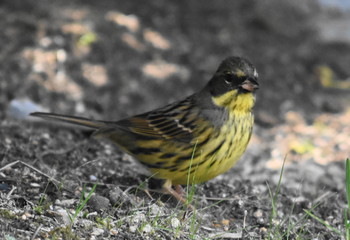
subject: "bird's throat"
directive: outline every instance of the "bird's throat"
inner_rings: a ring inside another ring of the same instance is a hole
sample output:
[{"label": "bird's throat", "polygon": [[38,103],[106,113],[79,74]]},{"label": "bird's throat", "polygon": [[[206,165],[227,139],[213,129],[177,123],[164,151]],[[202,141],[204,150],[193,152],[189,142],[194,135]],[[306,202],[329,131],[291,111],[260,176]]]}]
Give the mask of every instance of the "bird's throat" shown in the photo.
[{"label": "bird's throat", "polygon": [[225,93],[219,96],[213,97],[212,96],[212,100],[217,106],[226,108],[230,113],[234,111],[247,112],[251,112],[255,102],[255,97],[253,93],[239,93],[238,90],[232,90],[230,91]]}]

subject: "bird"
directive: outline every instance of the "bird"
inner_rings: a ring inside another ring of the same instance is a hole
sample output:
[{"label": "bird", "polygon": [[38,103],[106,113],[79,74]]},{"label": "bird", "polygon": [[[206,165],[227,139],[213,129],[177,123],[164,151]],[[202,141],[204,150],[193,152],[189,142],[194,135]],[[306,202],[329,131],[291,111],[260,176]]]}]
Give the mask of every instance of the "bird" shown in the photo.
[{"label": "bird", "polygon": [[232,56],[223,60],[212,77],[202,89],[183,99],[148,112],[116,121],[104,121],[53,113],[37,112],[30,113],[32,116],[84,126],[94,129],[93,137],[108,139],[123,151],[132,156],[148,169],[154,178],[163,180],[163,192],[172,195],[180,201],[185,202],[181,185],[190,185],[205,182],[227,171],[236,164],[245,151],[250,140],[254,123],[253,109],[255,104],[256,91],[259,87],[257,70],[248,60],[242,57]]}]

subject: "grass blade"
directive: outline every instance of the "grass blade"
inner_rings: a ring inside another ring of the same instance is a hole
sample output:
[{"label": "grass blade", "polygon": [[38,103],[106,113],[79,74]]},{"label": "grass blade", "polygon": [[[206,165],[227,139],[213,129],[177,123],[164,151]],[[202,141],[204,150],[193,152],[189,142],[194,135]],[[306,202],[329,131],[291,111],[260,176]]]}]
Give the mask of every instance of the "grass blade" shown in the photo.
[{"label": "grass blade", "polygon": [[350,208],[350,159],[347,159],[346,162],[346,192],[348,204],[348,212]]},{"label": "grass blade", "polygon": [[304,210],[306,213],[307,214],[311,217],[313,218],[322,224],[329,229],[335,232],[340,235],[342,235],[342,232],[337,229],[333,227],[325,221],[315,215],[309,211],[305,209]]},{"label": "grass blade", "polygon": [[276,229],[276,228],[272,226],[273,224],[273,218],[274,220],[277,216],[277,199],[280,191],[282,179],[284,171],[285,164],[287,156],[285,156],[281,169],[277,186],[275,191],[273,194],[271,189],[268,184],[267,186],[269,191],[269,196],[270,194],[272,208],[269,220],[269,224],[268,239],[270,240],[272,235],[272,231]]}]

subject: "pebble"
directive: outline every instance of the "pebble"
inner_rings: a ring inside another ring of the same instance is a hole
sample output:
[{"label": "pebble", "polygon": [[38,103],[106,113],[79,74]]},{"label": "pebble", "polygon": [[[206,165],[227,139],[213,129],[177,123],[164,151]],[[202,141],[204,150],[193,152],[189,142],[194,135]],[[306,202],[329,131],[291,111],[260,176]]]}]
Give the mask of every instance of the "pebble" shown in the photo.
[{"label": "pebble", "polygon": [[94,181],[93,182],[97,181],[98,178],[96,176],[92,175],[89,176],[90,181]]},{"label": "pebble", "polygon": [[180,226],[181,222],[176,218],[172,218],[171,221],[171,226],[174,228],[178,228]]},{"label": "pebble", "polygon": [[118,235],[119,231],[115,229],[111,228],[113,229],[110,229],[110,233],[113,237],[114,236]]},{"label": "pebble", "polygon": [[143,228],[142,231],[145,233],[150,233],[153,229],[151,225],[150,224],[146,224]]},{"label": "pebble", "polygon": [[75,204],[76,200],[74,199],[58,200],[58,198],[55,202],[56,205],[67,208],[71,207]]},{"label": "pebble", "polygon": [[66,210],[64,209],[59,209],[56,211],[57,215],[61,218],[57,219],[60,220],[58,221],[65,225],[71,224],[71,220]]},{"label": "pebble", "polygon": [[88,202],[88,205],[96,211],[108,209],[110,203],[109,199],[106,198],[102,196],[98,195],[93,195]]},{"label": "pebble", "polygon": [[104,230],[100,228],[93,228],[93,230],[91,234],[91,235],[95,236],[99,236],[103,234],[104,232]]},{"label": "pebble", "polygon": [[37,188],[41,187],[41,185],[37,183],[30,183],[30,186],[33,187]]},{"label": "pebble", "polygon": [[138,227],[134,225],[129,227],[129,231],[132,233],[136,232],[137,228]]},{"label": "pebble", "polygon": [[137,203],[127,194],[122,191],[119,187],[116,187],[111,190],[110,189],[109,195],[109,199],[112,205],[117,205],[122,202],[123,203],[130,203],[134,205]]},{"label": "pebble", "polygon": [[150,213],[153,215],[160,215],[162,214],[162,210],[158,205],[154,204],[153,203],[150,207]]},{"label": "pebble", "polygon": [[134,225],[140,225],[138,224],[142,223],[146,221],[146,216],[144,214],[140,213],[136,215],[131,219],[131,223]]},{"label": "pebble", "polygon": [[80,219],[79,222],[83,227],[88,229],[89,228],[93,228],[91,227],[95,226],[95,222],[92,221],[87,219]]},{"label": "pebble", "polygon": [[253,216],[256,218],[260,218],[264,215],[263,214],[262,210],[258,209],[258,210],[254,212]]}]

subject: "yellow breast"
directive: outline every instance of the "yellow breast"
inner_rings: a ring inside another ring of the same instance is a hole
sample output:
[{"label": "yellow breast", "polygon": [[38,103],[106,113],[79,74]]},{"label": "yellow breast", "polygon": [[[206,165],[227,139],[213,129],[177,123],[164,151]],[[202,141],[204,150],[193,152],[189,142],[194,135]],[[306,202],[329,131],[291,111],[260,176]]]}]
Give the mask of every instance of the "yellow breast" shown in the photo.
[{"label": "yellow breast", "polygon": [[[205,138],[209,137],[211,139],[207,143],[200,147],[194,147],[193,151],[198,154],[192,154],[195,156],[190,163],[183,163],[183,166],[179,166],[178,170],[189,169],[186,171],[178,171],[171,173],[167,172],[167,177],[171,179],[175,184],[200,183],[211,179],[229,170],[239,159],[245,151],[251,136],[254,119],[251,110],[254,104],[254,97],[252,93],[242,94],[238,94],[236,90],[234,90],[212,100],[215,104],[226,108],[228,113],[228,120],[222,125],[220,129],[209,129],[203,134]],[[200,139],[196,139],[199,143],[203,140]]]},{"label": "yellow breast", "polygon": [[244,115],[231,115],[226,124],[221,127],[218,134],[214,134],[212,139],[206,144],[200,148],[195,150],[200,152],[199,156],[192,159],[191,166],[185,174],[174,174],[172,181],[175,184],[198,183],[207,181],[227,171],[235,165],[246,149],[252,133],[253,118],[252,114],[248,114]]},{"label": "yellow breast", "polygon": [[160,152],[139,154],[135,157],[148,167],[153,174],[153,177],[171,180],[174,185],[179,184],[188,184],[204,182],[213,178],[229,170],[235,164],[245,151],[251,136],[253,123],[253,117],[251,110],[254,104],[254,97],[252,93],[239,94],[235,89],[218,97],[212,98],[213,103],[220,107],[227,112],[227,117],[224,123],[220,126],[215,126],[204,119],[198,119],[196,123],[197,127],[195,137],[190,144],[186,143],[178,143],[170,141],[151,140],[151,141],[140,142],[144,148],[150,150],[155,148],[160,150]]}]

